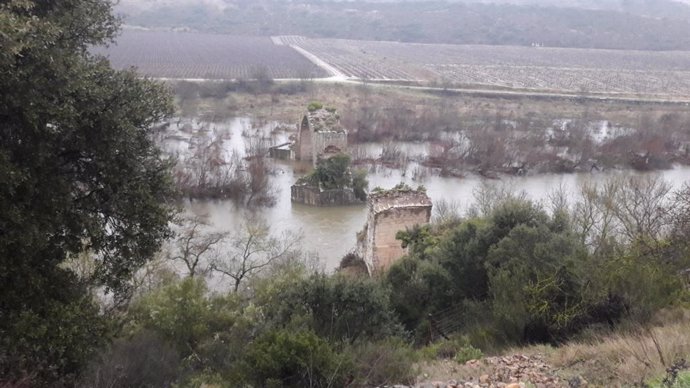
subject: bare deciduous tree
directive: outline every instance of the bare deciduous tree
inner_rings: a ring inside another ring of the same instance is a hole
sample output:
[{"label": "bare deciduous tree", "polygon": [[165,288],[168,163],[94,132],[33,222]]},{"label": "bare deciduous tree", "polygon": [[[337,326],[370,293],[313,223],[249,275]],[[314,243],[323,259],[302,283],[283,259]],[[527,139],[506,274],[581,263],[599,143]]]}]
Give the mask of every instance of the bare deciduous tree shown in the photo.
[{"label": "bare deciduous tree", "polygon": [[515,191],[513,187],[508,182],[498,182],[482,181],[480,185],[473,190],[473,197],[475,202],[468,210],[467,215],[470,217],[483,217],[490,216],[497,205],[509,200],[527,200],[527,193],[524,191]]},{"label": "bare deciduous tree", "polygon": [[614,212],[620,226],[620,233],[630,241],[640,241],[646,244],[656,244],[670,225],[670,195],[672,190],[671,186],[658,175],[645,175],[641,176],[632,176],[623,180],[616,193]]},{"label": "bare deciduous tree", "polygon": [[169,282],[178,276],[170,264],[168,260],[169,255],[167,251],[161,249],[154,257],[154,258],[142,266],[137,273],[132,276],[132,289],[133,295],[142,295],[152,291],[158,288],[162,285]]},{"label": "bare deciduous tree", "polygon": [[175,243],[176,249],[174,252],[169,254],[169,259],[175,261],[179,261],[185,264],[189,277],[193,277],[198,274],[204,275],[208,270],[207,268],[200,268],[199,266],[204,264],[204,261],[210,260],[216,246],[218,245],[228,237],[228,232],[212,232],[208,230],[208,223],[204,217],[200,216],[193,216],[184,218],[182,228]]},{"label": "bare deciduous tree", "polygon": [[615,180],[609,180],[600,184],[596,184],[590,181],[586,181],[581,185],[577,194],[578,198],[572,207],[572,215],[574,227],[581,239],[595,254],[602,251],[605,247],[610,239],[615,237],[615,227],[616,223],[614,211],[614,202],[619,183]]},{"label": "bare deciduous tree", "polygon": [[460,221],[462,219],[460,210],[462,205],[456,200],[448,200],[442,199],[434,202],[433,211],[434,213],[433,218],[434,222],[441,224],[456,222]]},{"label": "bare deciduous tree", "polygon": [[636,242],[653,251],[658,251],[661,241],[669,236],[674,221],[671,210],[676,207],[680,197],[672,195],[672,187],[657,175],[644,175],[613,178],[598,184],[586,182],[581,185],[577,200],[572,209],[572,217],[574,225],[583,242],[596,254],[602,251],[613,241]]},{"label": "bare deciduous tree", "polygon": [[224,246],[224,251],[211,264],[210,269],[232,279],[234,292],[238,291],[242,282],[251,276],[282,260],[286,260],[297,253],[300,237],[292,233],[286,232],[278,236],[272,235],[269,229],[264,223],[254,220],[250,220],[242,227],[242,232],[230,240],[228,245]]}]

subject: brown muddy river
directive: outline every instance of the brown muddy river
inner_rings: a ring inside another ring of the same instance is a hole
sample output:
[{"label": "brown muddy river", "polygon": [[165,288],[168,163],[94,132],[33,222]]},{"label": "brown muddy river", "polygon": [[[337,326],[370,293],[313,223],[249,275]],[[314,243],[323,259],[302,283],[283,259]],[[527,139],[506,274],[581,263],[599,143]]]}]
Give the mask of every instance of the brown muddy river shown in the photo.
[{"label": "brown muddy river", "polygon": [[[234,231],[251,215],[263,219],[274,233],[288,231],[301,233],[303,249],[317,256],[324,270],[331,270],[337,267],[341,258],[355,247],[356,232],[362,229],[366,216],[366,206],[319,208],[290,203],[290,187],[300,175],[294,174],[292,163],[276,161],[272,181],[277,203],[272,207],[249,210],[230,201],[197,200],[183,203],[186,209],[198,215],[208,215],[209,220],[217,230]],[[411,186],[424,185],[433,201],[445,200],[458,202],[461,210],[465,210],[474,202],[473,193],[487,180],[474,176],[460,178],[429,176],[422,180],[413,180],[409,172],[414,167],[409,167],[405,174],[399,170],[380,168],[369,174],[369,189],[376,187],[390,188],[401,182],[407,183]],[[545,201],[550,193],[561,188],[567,193],[575,192],[580,184],[588,180],[603,181],[614,175],[631,173],[612,170],[607,172],[571,174],[549,174],[519,177],[509,177],[499,180],[489,180],[493,184],[502,184],[517,192],[524,191],[529,198],[538,201]],[[244,143],[242,133],[246,134],[252,123],[246,119],[234,119],[214,128],[213,132],[223,132],[228,136],[227,149],[239,151]],[[676,188],[690,179],[690,167],[679,167],[657,173]],[[176,143],[169,141],[166,147],[184,152],[186,141],[178,139]],[[413,144],[402,144],[407,148],[417,150],[423,149],[425,145]],[[274,135],[278,141],[286,138],[285,134]],[[376,145],[368,145],[369,149],[381,148]]]}]

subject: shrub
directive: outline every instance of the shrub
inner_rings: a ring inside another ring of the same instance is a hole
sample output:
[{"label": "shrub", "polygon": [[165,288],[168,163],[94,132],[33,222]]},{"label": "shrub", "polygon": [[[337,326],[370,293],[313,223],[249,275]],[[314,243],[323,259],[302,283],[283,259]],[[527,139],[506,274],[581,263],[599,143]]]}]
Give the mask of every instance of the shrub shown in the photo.
[{"label": "shrub", "polygon": [[126,387],[163,387],[170,386],[178,377],[178,368],[181,363],[181,358],[171,345],[167,343],[155,333],[148,331],[142,331],[130,338],[123,338],[114,342],[107,351],[103,352],[97,361],[91,364],[85,376],[81,382],[81,386],[94,388],[119,386]]},{"label": "shrub", "polygon": [[261,336],[248,347],[245,359],[248,382],[256,386],[299,387],[309,386],[314,387],[343,386],[344,380],[340,367],[339,358],[327,342],[311,331],[296,331],[282,329],[268,332]]},{"label": "shrub", "polygon": [[682,282],[672,269],[641,254],[633,251],[608,260],[602,267],[602,271],[597,272],[604,278],[598,280],[608,287],[608,291],[614,295],[621,295],[627,306],[628,317],[636,321],[644,322],[652,318],[655,312],[662,308],[670,305],[679,300],[684,290]]},{"label": "shrub", "polygon": [[358,278],[354,279],[344,276],[313,275],[280,291],[273,306],[266,306],[266,311],[274,315],[275,325],[298,324],[302,327],[307,326],[316,333],[334,342],[344,342],[353,343],[358,340],[373,340],[402,334],[402,329],[391,307],[389,290],[378,281],[367,278]]},{"label": "shrub", "polygon": [[310,103],[307,108],[309,112],[313,112],[323,108],[323,104],[315,101]]},{"label": "shrub", "polygon": [[208,297],[207,288],[203,280],[195,278],[188,278],[169,285],[146,296],[131,308],[131,316],[134,324],[142,328],[154,331],[175,345],[177,349],[185,356],[198,351],[202,345],[207,346],[208,341],[218,337],[222,338],[239,324],[243,322],[239,307],[238,299],[233,295]]},{"label": "shrub", "polygon": [[308,175],[300,179],[297,183],[306,183],[312,186],[320,186],[326,189],[341,189],[353,185],[352,177],[349,168],[351,160],[349,156],[344,154],[338,154],[328,159],[319,161],[314,171]]},{"label": "shrub", "polygon": [[390,338],[382,341],[362,343],[350,348],[347,352],[351,359],[352,377],[352,386],[390,386],[394,384],[414,385],[417,371],[413,366],[417,359],[416,354],[410,346],[400,339],[396,338]]},{"label": "shrub", "polygon": [[[0,312],[2,319],[12,324],[7,328],[0,326],[0,387],[9,387],[20,386],[25,381],[29,387],[54,386],[72,386],[76,375],[82,372],[88,362],[108,339],[111,334],[111,323],[99,312],[98,307],[89,297],[84,297],[80,300],[66,303],[54,300],[47,301],[43,309],[28,309],[17,314],[6,314],[5,311]],[[76,292],[70,287],[64,287],[69,292]]]},{"label": "shrub", "polygon": [[453,359],[460,363],[464,363],[469,360],[481,358],[483,355],[482,351],[471,345],[467,337],[457,335],[447,339],[443,339],[427,346],[420,351],[421,355],[427,359]]},{"label": "shrub", "polygon": [[360,275],[364,276],[368,276],[368,269],[365,262],[361,257],[354,253],[350,252],[341,259],[338,271],[343,271],[346,273]]},{"label": "shrub", "polygon": [[455,356],[454,360],[459,363],[466,363],[467,361],[479,359],[484,356],[481,350],[474,347],[468,344],[467,346],[459,348]]}]

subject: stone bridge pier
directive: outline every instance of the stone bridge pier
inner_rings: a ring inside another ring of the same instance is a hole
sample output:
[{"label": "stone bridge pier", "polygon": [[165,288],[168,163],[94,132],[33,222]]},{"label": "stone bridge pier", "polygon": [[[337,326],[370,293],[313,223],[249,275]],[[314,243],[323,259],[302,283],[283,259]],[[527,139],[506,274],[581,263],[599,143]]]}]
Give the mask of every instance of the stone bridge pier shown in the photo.
[{"label": "stone bridge pier", "polygon": [[364,261],[370,275],[374,276],[383,272],[408,252],[401,245],[401,241],[395,239],[397,232],[418,225],[428,224],[431,218],[432,202],[423,188],[415,190],[403,185],[398,185],[395,189],[371,193],[368,198],[368,209],[367,222],[362,231],[358,233],[357,253]]}]

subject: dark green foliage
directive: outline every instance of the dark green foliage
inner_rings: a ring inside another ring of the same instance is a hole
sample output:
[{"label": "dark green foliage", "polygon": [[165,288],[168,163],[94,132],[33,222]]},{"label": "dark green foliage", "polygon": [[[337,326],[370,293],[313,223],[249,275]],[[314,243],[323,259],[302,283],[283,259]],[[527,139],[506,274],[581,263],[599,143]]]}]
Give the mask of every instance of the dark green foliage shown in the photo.
[{"label": "dark green foliage", "polygon": [[80,386],[88,388],[130,387],[154,388],[171,386],[179,377],[179,366],[182,362],[180,356],[172,346],[154,333],[147,331],[142,331],[130,338],[122,338],[117,340],[91,364],[85,376],[81,379]]},{"label": "dark green foliage", "polygon": [[352,179],[349,173],[350,157],[344,154],[340,154],[320,162],[312,174],[314,180],[320,184],[325,189],[334,189],[343,188],[350,185]]},{"label": "dark green foliage", "polygon": [[443,230],[425,226],[399,233],[398,237],[409,250],[409,256],[396,263],[386,274],[386,282],[392,289],[392,304],[407,329],[414,331],[416,340],[425,340],[455,331],[467,333],[472,343],[492,347],[497,345],[530,342],[560,342],[593,323],[615,324],[624,316],[637,320],[648,320],[655,311],[680,299],[682,286],[673,266],[660,262],[640,249],[608,257],[593,257],[572,230],[568,215],[562,211],[550,216],[539,206],[528,201],[509,198],[496,204],[485,217],[465,220],[451,230]]},{"label": "dark green foliage", "polygon": [[[0,111],[0,243],[0,345],[7,354],[0,358],[0,375],[15,377],[29,372],[38,376],[35,384],[50,382],[53,386],[58,376],[71,376],[80,370],[81,362],[100,341],[91,338],[105,334],[100,323],[86,330],[80,325],[101,320],[86,293],[92,287],[104,286],[118,301],[127,296],[127,282],[133,272],[153,254],[167,235],[171,209],[164,205],[171,194],[167,163],[163,162],[148,136],[150,127],[171,111],[170,96],[159,84],[138,78],[134,72],[114,72],[105,60],[92,57],[86,51],[89,46],[108,42],[117,29],[117,20],[111,15],[111,2],[95,0],[68,0],[57,2],[11,1],[0,5]],[[88,250],[97,257],[95,273],[88,279],[78,279],[62,266],[68,257]],[[59,333],[57,327],[75,334]],[[18,328],[29,323],[32,330]]]},{"label": "dark green foliage", "polygon": [[463,281],[455,282],[452,293],[462,298],[477,299],[485,299],[488,293],[488,276],[486,264],[486,258],[489,249],[496,238],[493,234],[497,232],[492,225],[483,220],[468,220],[460,225],[451,232],[447,238],[440,242],[436,257],[441,266],[445,267],[453,279],[463,279]]},{"label": "dark green foliage", "polygon": [[416,328],[426,320],[429,313],[444,306],[448,303],[452,303],[450,291],[453,281],[447,270],[435,262],[417,260],[411,257],[402,259],[388,271],[385,282],[392,287],[391,304],[407,330],[412,330]]},{"label": "dark green foliage", "polygon": [[326,341],[310,331],[277,330],[270,331],[256,339],[248,348],[245,360],[248,379],[254,386],[275,387],[318,387],[343,386],[344,380],[339,368],[341,363],[337,355]]},{"label": "dark green foliage", "polygon": [[[410,380],[413,376],[414,351],[397,336],[403,333],[390,307],[388,290],[373,279],[352,279],[342,276],[313,275],[305,278],[299,268],[285,267],[281,273],[270,279],[256,281],[252,286],[254,295],[214,295],[209,293],[202,279],[190,278],[170,284],[143,297],[130,310],[127,332],[134,333],[134,338],[151,339],[153,347],[160,348],[163,355],[178,355],[181,359],[174,371],[177,383],[193,385],[214,382],[231,386],[344,386],[348,380],[363,383]],[[124,350],[116,346],[109,352],[116,360],[110,362],[106,358],[92,366],[88,381],[95,381],[94,371],[109,373],[121,353],[135,346],[126,337]],[[148,370],[122,361],[132,375],[154,379],[168,376],[166,358],[162,362],[160,375],[144,373]],[[157,339],[162,339],[168,347],[156,343]],[[132,358],[145,357],[145,352]]]},{"label": "dark green foliage", "polygon": [[[615,315],[623,307],[627,316],[639,322],[645,322],[652,318],[655,312],[680,300],[686,290],[676,269],[671,265],[657,260],[642,253],[633,247],[626,252],[621,253],[604,261],[595,268],[591,275],[599,289],[592,291],[604,296],[597,298],[605,301],[609,301],[607,310],[612,310],[613,316],[606,315],[597,317],[605,322],[621,317]],[[594,315],[603,313],[601,309],[590,313]]]},{"label": "dark green foliage", "polygon": [[489,218],[491,222],[491,227],[488,231],[488,242],[491,244],[496,243],[506,236],[516,227],[520,225],[524,225],[528,227],[536,227],[541,225],[545,225],[550,221],[544,210],[530,201],[515,199],[509,199],[498,204],[493,210]]},{"label": "dark green foliage", "polygon": [[275,314],[274,318],[279,325],[297,325],[309,328],[319,335],[335,342],[343,341],[351,343],[359,340],[366,341],[404,334],[391,308],[389,298],[389,290],[383,287],[381,283],[371,279],[353,279],[343,276],[312,275],[279,293],[278,306],[270,306],[269,314]]},{"label": "dark green foliage", "polygon": [[404,231],[399,231],[396,235],[396,239],[401,241],[402,248],[408,248],[409,246],[411,256],[424,260],[429,259],[434,250],[440,241],[441,240],[440,235],[442,231],[432,229],[432,225],[416,225]]},{"label": "dark green foliage", "polygon": [[339,271],[347,269],[351,273],[366,275],[368,274],[368,269],[365,262],[361,257],[354,253],[351,252],[342,257],[338,269]]},{"label": "dark green foliage", "polygon": [[352,177],[352,187],[356,198],[363,201],[366,200],[367,196],[368,183],[366,171],[361,169],[355,171]]},{"label": "dark green foliage", "polygon": [[204,281],[197,278],[187,278],[181,281],[170,284],[150,294],[131,307],[130,312],[132,323],[138,327],[158,333],[165,339],[176,346],[179,352],[186,356],[199,351],[202,346],[207,346],[206,341],[215,337],[224,340],[220,334],[232,330],[242,328],[244,323],[242,318],[240,304],[235,294],[231,294],[221,297],[210,297]]},{"label": "dark green foliage", "polygon": [[366,171],[362,170],[358,170],[352,173],[350,168],[351,158],[345,154],[339,154],[327,159],[319,161],[314,171],[298,181],[304,183],[327,190],[336,189],[343,189],[350,188],[354,191],[355,197],[361,200],[366,200],[367,194],[368,183]]},{"label": "dark green foliage", "polygon": [[550,229],[548,223],[532,227],[525,224],[520,224],[512,229],[508,235],[492,247],[487,258],[494,311],[499,323],[503,326],[509,340],[544,341],[555,340],[571,330],[573,324],[583,312],[581,301],[582,285],[571,269],[573,262],[584,255],[584,249],[572,234],[558,233]]},{"label": "dark green foliage", "polygon": [[34,386],[70,386],[77,377],[84,365],[91,359],[94,349],[105,344],[107,337],[110,333],[108,322],[99,314],[98,307],[88,298],[81,296],[77,290],[73,295],[66,295],[64,301],[51,298],[40,305],[20,312],[15,311],[3,316],[2,335],[0,342],[0,378],[12,380],[27,376]]},{"label": "dark green foliage", "polygon": [[210,375],[224,381],[238,382],[244,380],[241,362],[244,358],[245,348],[254,335],[263,327],[262,322],[255,322],[252,315],[245,312],[245,306],[237,294],[219,295],[210,295],[203,279],[197,278],[188,278],[169,284],[147,295],[130,308],[128,330],[135,333],[150,332],[161,338],[185,361],[178,364],[177,373],[186,383],[196,378],[208,379]]}]

